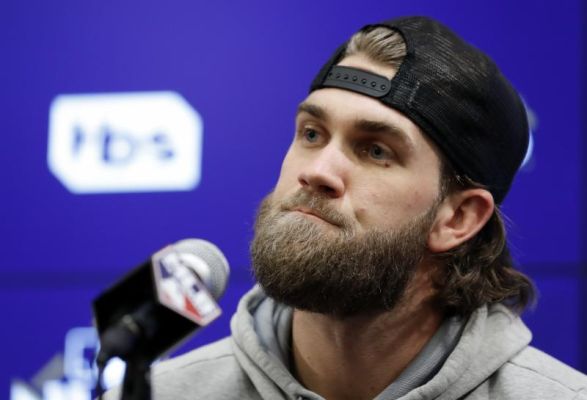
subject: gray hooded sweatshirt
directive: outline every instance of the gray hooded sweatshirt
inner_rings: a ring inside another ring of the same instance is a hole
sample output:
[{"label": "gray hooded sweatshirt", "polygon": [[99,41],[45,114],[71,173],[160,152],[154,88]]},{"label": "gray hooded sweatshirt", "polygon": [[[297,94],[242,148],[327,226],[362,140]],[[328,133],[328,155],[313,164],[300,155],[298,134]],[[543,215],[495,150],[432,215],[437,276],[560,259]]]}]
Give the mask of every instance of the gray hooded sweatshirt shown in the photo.
[{"label": "gray hooded sweatshirt", "polygon": [[[436,370],[422,382],[398,396],[398,390],[392,390],[393,383],[373,400],[414,400],[501,399],[524,400],[528,399],[587,400],[587,376],[530,346],[531,334],[522,321],[500,304],[478,308],[470,317]],[[291,310],[284,306],[272,307],[270,313],[259,306],[268,302],[275,303],[256,287],[243,297],[231,322],[232,336],[156,365],[153,371],[153,399],[158,400],[194,400],[198,399],[231,400],[261,399],[324,400],[321,396],[303,387],[289,371],[286,355],[291,324]],[[115,390],[108,393],[107,399],[119,399],[119,393]],[[412,362],[405,371],[417,369],[416,363]],[[417,358],[423,366],[422,357]],[[428,348],[427,353],[435,353]]]}]

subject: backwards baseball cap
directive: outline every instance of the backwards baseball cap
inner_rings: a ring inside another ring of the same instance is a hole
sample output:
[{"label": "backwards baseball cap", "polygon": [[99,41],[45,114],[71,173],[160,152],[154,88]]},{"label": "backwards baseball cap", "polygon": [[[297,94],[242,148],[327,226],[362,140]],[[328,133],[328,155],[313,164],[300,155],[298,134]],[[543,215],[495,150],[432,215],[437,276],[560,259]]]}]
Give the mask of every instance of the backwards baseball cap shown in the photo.
[{"label": "backwards baseball cap", "polygon": [[339,47],[314,79],[310,91],[330,87],[346,89],[372,97],[401,112],[419,126],[437,145],[459,173],[487,187],[498,204],[502,202],[512,183],[513,179],[525,156],[529,139],[528,122],[524,105],[519,95],[488,56],[464,41],[445,26],[427,17],[406,17],[366,26],[361,30],[371,30],[377,27],[387,27],[400,33],[406,43],[406,55],[394,77],[390,80],[374,73],[351,67],[336,66],[344,56],[348,42]]}]

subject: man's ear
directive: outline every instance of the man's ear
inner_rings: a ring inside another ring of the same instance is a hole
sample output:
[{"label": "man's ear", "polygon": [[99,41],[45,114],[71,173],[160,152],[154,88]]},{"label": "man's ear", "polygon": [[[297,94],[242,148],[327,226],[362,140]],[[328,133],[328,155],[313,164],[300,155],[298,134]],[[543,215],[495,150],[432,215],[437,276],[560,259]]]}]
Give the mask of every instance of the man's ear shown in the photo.
[{"label": "man's ear", "polygon": [[435,221],[428,237],[428,249],[434,253],[443,252],[456,247],[471,238],[481,230],[493,213],[495,207],[493,198],[490,192],[484,189],[475,188],[456,192],[447,196],[439,207]]}]

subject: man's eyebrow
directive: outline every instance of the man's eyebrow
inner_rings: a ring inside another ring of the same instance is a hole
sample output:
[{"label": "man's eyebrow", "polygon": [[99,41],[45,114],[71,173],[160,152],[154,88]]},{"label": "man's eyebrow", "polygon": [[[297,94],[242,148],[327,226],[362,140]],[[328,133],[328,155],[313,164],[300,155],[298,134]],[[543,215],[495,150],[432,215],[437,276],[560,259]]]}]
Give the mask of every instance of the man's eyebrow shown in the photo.
[{"label": "man's eyebrow", "polygon": [[314,117],[321,120],[327,120],[328,116],[325,109],[317,105],[305,102],[301,102],[298,107],[297,112],[298,115],[303,112],[309,114]]},{"label": "man's eyebrow", "polygon": [[355,120],[354,126],[355,130],[366,133],[390,135],[396,138],[409,150],[415,150],[415,145],[413,141],[405,131],[396,125],[388,122],[361,119]]}]

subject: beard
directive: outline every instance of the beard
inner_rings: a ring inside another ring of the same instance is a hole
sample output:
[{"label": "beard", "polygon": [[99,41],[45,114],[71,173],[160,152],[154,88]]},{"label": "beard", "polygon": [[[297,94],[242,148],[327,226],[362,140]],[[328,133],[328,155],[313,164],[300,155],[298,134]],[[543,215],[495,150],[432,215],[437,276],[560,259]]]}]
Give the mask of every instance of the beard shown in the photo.
[{"label": "beard", "polygon": [[[435,217],[439,202],[435,202],[426,213],[417,217],[395,230],[384,231],[375,229],[357,233],[354,222],[331,206],[328,198],[302,190],[280,203],[274,202],[271,193],[262,201],[255,224],[255,234],[251,246],[253,271],[257,280],[267,295],[277,301],[298,309],[343,318],[358,315],[392,310],[402,299],[417,267],[427,253],[426,240]],[[320,226],[326,224],[290,210],[296,207],[306,207],[333,226]]]}]

